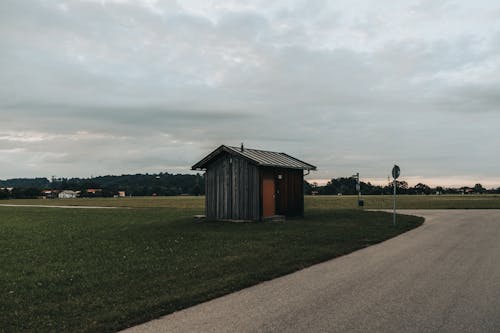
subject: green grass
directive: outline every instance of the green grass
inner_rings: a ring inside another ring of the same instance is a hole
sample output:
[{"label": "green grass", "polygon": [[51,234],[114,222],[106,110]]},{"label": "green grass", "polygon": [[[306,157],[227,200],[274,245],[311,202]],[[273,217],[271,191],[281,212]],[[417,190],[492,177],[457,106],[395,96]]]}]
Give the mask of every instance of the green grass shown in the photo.
[{"label": "green grass", "polygon": [[[397,195],[397,207],[401,209],[500,209],[500,195]],[[349,209],[357,208],[357,196],[310,196],[306,198],[306,206],[311,209],[322,208]],[[393,206],[393,197],[389,195],[375,195],[373,196],[363,196],[362,199],[364,200],[366,209],[391,209]]]},{"label": "green grass", "polygon": [[205,200],[204,196],[194,197],[196,196],[165,196],[163,197],[136,197],[114,198],[87,198],[65,199],[26,199],[0,200],[0,204],[31,205],[47,205],[78,206],[97,206],[120,207],[145,208],[164,208],[187,209],[196,209],[202,212],[204,208]]},{"label": "green grass", "polygon": [[[134,197],[132,198],[112,198],[90,199],[86,198],[45,200],[36,199],[32,200],[1,200],[0,204],[20,204],[53,205],[98,206],[132,207],[137,208],[174,208],[197,209],[202,211],[204,206],[204,197]],[[398,208],[405,209],[500,209],[500,195],[410,195],[399,195],[397,201]],[[306,209],[352,209],[357,208],[357,196],[306,196],[305,201]],[[365,202],[365,208],[370,209],[388,209],[392,208],[392,196],[388,195],[378,195],[374,196],[364,196],[362,197]]]},{"label": "green grass", "polygon": [[[282,223],[194,223],[191,216],[202,212],[202,201],[198,198],[181,198],[166,200],[154,198],[152,204],[168,202],[169,208],[156,208],[101,210],[81,210],[46,208],[0,207],[0,293],[0,331],[75,332],[112,332],[231,292],[385,240],[420,225],[424,219],[410,216],[401,216],[396,227],[392,226],[390,213],[327,209],[312,206],[316,198],[308,198],[307,217]],[[144,207],[150,204],[143,199],[130,200],[129,204]],[[172,208],[174,201],[180,208]]]}]

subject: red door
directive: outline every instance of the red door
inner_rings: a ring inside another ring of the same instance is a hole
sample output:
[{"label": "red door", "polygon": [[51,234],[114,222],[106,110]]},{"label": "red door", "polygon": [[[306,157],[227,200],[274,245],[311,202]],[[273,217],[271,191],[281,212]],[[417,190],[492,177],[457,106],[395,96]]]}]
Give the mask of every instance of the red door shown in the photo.
[{"label": "red door", "polygon": [[273,175],[265,175],[264,173],[263,180],[262,188],[263,198],[263,217],[267,217],[275,215],[275,181]]}]

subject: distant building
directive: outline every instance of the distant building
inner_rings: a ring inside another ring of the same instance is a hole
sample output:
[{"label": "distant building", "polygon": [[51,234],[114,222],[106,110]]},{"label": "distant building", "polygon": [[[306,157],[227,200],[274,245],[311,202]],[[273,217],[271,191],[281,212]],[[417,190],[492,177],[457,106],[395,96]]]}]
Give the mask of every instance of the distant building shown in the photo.
[{"label": "distant building", "polygon": [[102,189],[87,189],[86,192],[90,194],[94,194],[94,195],[102,192]]},{"label": "distant building", "polygon": [[251,149],[226,146],[222,145],[193,166],[192,170],[206,170],[205,181],[206,216],[210,219],[225,220],[260,220],[278,215],[283,216],[304,216],[304,171],[316,170],[315,166],[304,162],[284,153]]},{"label": "distant building", "polygon": [[59,190],[43,190],[42,193],[42,198],[47,199],[54,199],[58,197]]},{"label": "distant building", "polygon": [[472,188],[466,187],[465,186],[462,190],[464,194],[474,194],[474,189]]},{"label": "distant building", "polygon": [[61,199],[66,199],[77,198],[79,191],[65,190],[63,191],[62,191],[58,194],[58,198]]},{"label": "distant building", "polygon": [[118,191],[118,197],[125,197],[126,196],[126,192],[124,191]]}]

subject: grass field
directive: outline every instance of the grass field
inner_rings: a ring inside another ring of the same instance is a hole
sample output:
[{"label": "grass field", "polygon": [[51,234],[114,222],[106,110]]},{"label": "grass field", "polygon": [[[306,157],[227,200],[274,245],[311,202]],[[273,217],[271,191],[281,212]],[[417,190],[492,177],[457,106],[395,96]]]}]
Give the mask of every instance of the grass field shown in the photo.
[{"label": "grass field", "polygon": [[[174,208],[197,209],[202,211],[204,206],[204,197],[135,197],[131,198],[110,198],[94,199],[82,198],[78,199],[32,200],[1,200],[0,204],[24,204],[47,205],[104,206],[124,207],[147,208],[157,207],[158,208]],[[399,195],[397,201],[397,207],[403,209],[500,209],[500,195],[411,195]],[[306,196],[305,201],[306,209],[352,209],[357,208],[357,196]],[[392,196],[386,195],[378,195],[374,196],[363,196],[366,209],[388,209],[392,208],[393,202]]]},{"label": "grass field", "polygon": [[95,210],[12,207],[0,207],[0,260],[2,267],[0,274],[0,331],[11,332],[33,331],[42,332],[112,332],[293,271],[382,241],[420,225],[423,219],[402,215],[396,228],[392,226],[390,213],[353,210],[338,210],[317,198],[307,198],[306,219],[289,220],[285,223],[194,223],[191,215],[203,212],[203,200],[199,198],[138,198],[134,199],[88,200],[65,200],[81,204],[141,207],[136,209]]},{"label": "grass field", "polygon": [[[500,195],[397,195],[397,207],[403,209],[500,209]],[[306,197],[306,206],[311,209],[320,208],[350,209],[356,208],[357,202],[357,196],[318,196],[312,197]],[[393,207],[393,197],[389,195],[375,195],[373,196],[363,196],[362,199],[364,200],[366,209],[389,209]]]},{"label": "grass field", "polygon": [[144,208],[165,208],[182,209],[197,210],[197,213],[202,213],[204,209],[204,197],[202,196],[197,197],[191,196],[170,196],[168,197],[136,197],[114,198],[96,198],[58,199],[27,199],[5,200],[0,200],[0,204],[31,205],[58,205],[81,206],[96,206],[119,207]]}]

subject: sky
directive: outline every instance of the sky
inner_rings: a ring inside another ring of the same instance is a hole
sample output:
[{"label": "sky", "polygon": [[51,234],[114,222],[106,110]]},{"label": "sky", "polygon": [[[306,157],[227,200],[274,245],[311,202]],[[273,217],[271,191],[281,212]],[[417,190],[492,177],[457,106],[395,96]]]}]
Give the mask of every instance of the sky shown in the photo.
[{"label": "sky", "polygon": [[394,163],[401,166],[401,180],[447,186],[483,184],[488,187],[500,187],[500,1],[387,0],[287,1],[192,1],[113,1],[1,0],[0,5],[0,179],[19,177],[79,177],[146,172],[188,173],[192,165],[221,144],[238,145],[243,141],[246,147],[285,152],[319,167],[306,179],[318,181],[360,173],[361,180],[385,184]]}]

